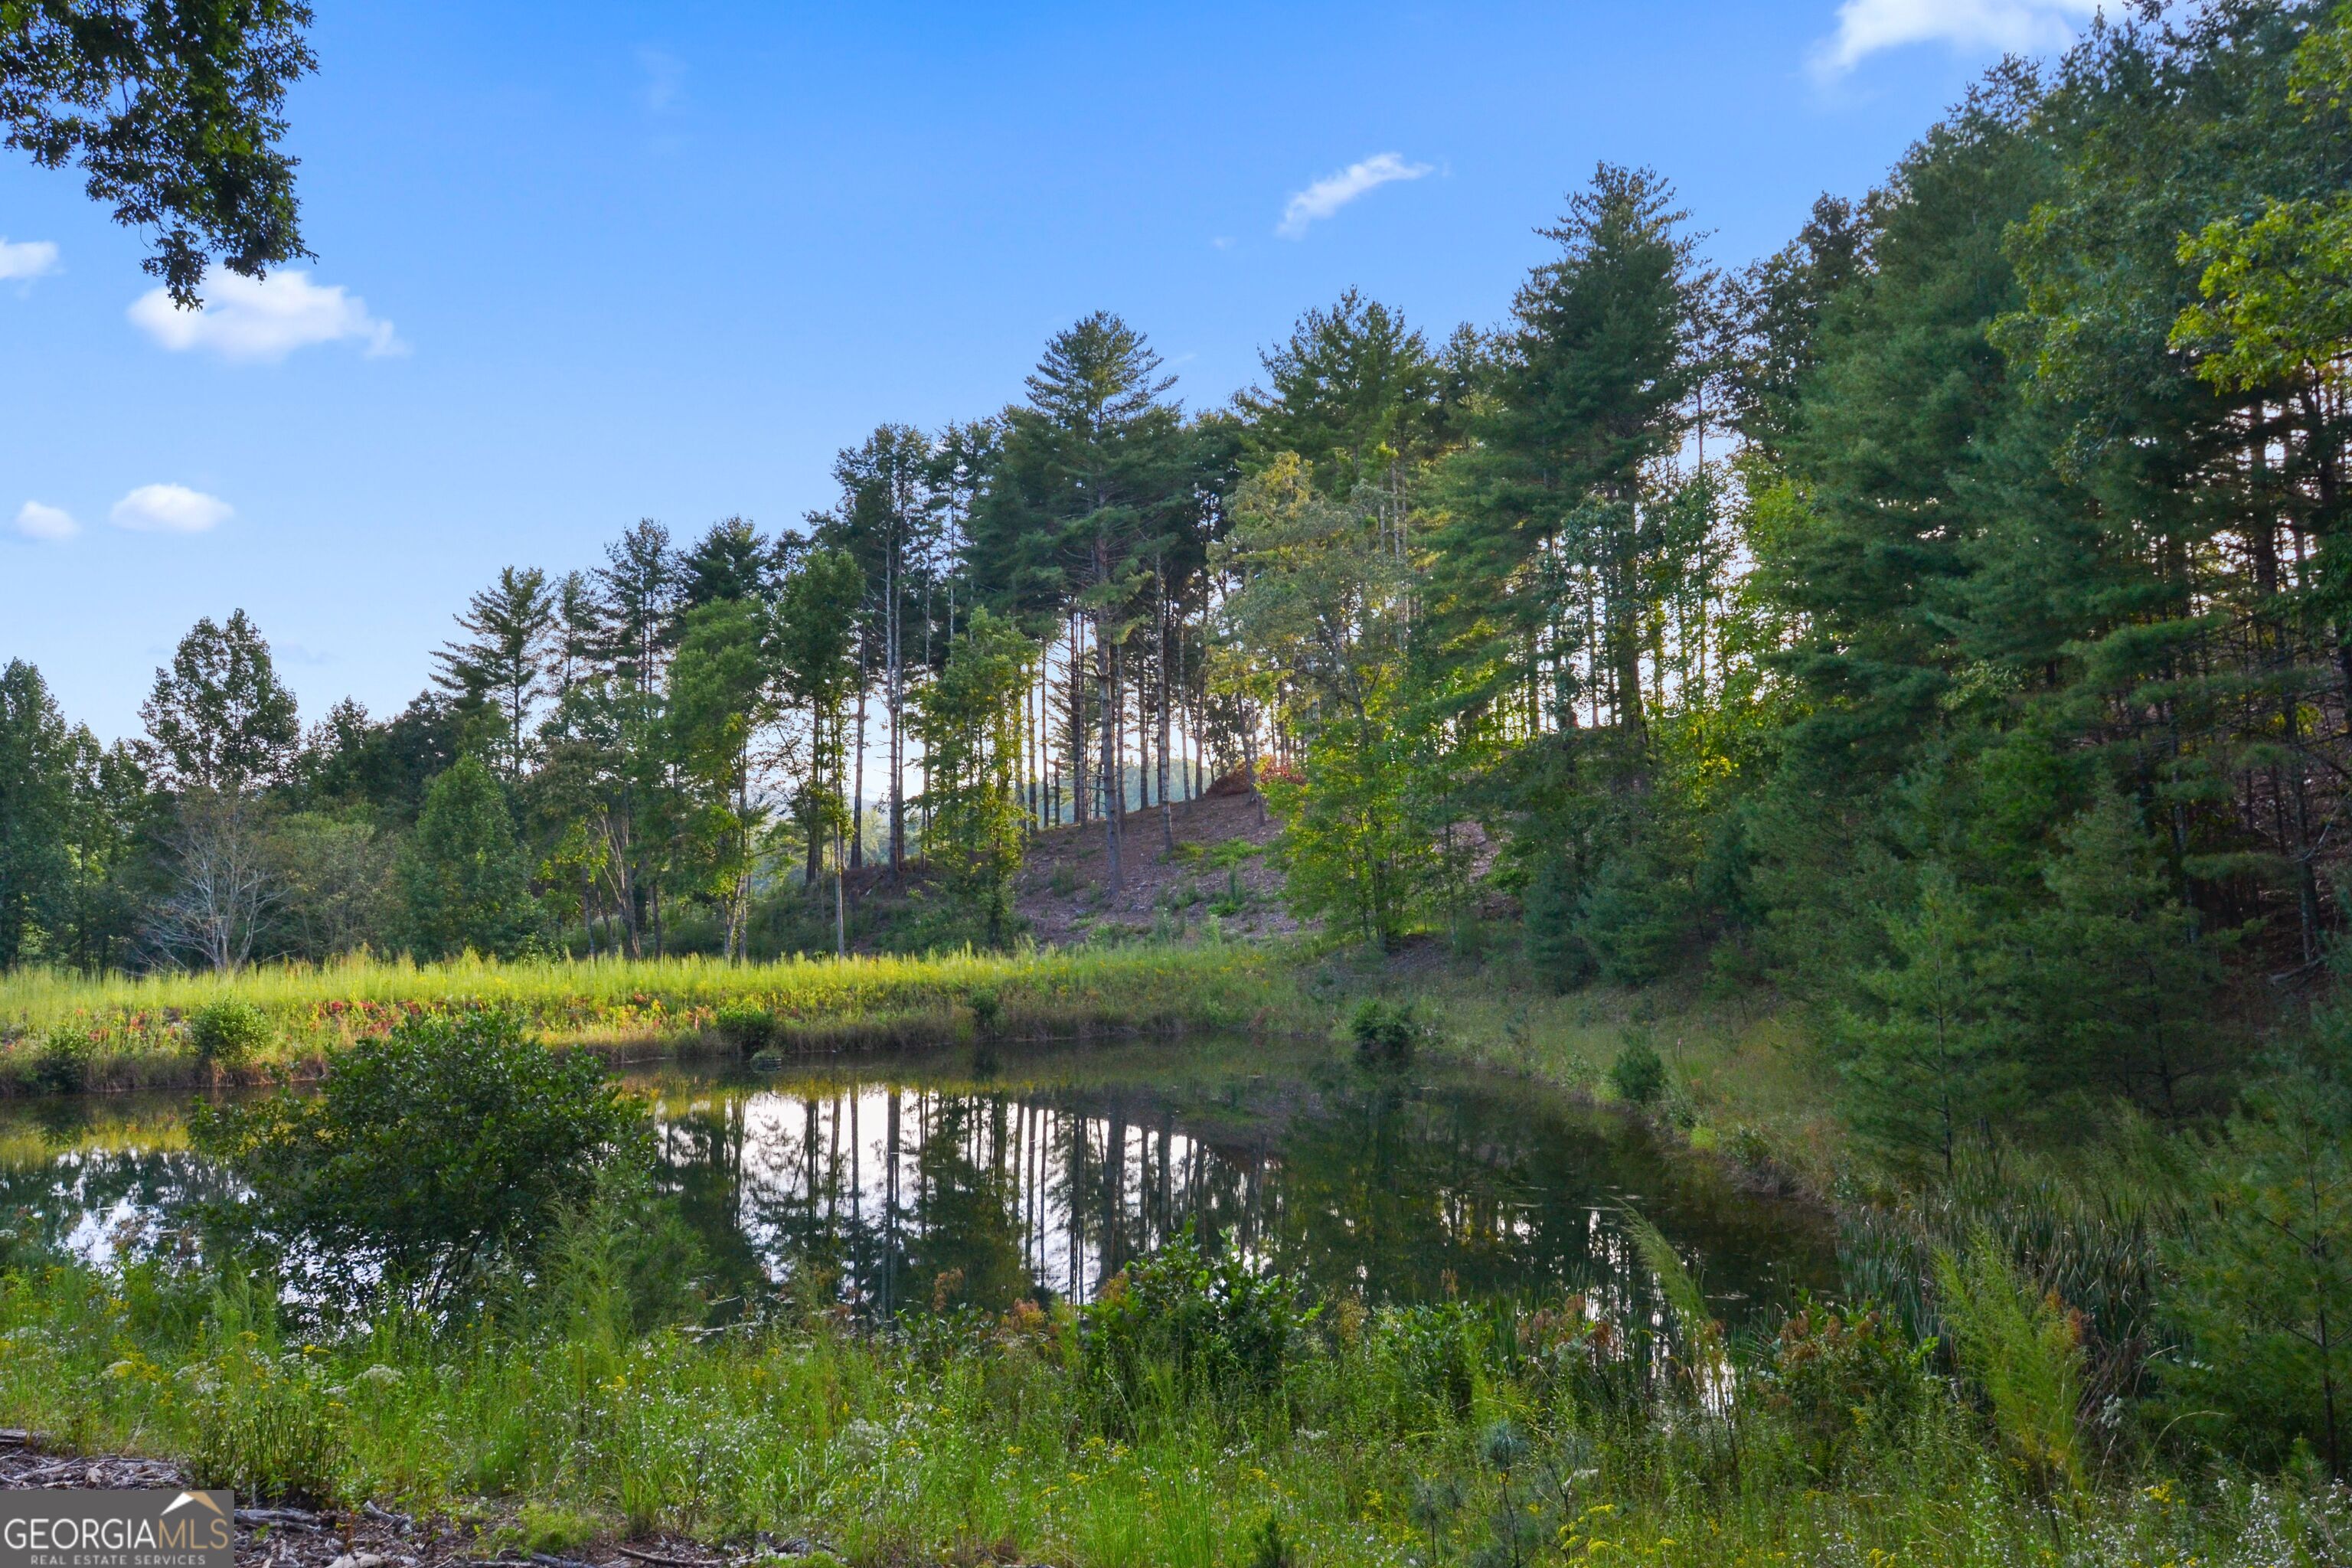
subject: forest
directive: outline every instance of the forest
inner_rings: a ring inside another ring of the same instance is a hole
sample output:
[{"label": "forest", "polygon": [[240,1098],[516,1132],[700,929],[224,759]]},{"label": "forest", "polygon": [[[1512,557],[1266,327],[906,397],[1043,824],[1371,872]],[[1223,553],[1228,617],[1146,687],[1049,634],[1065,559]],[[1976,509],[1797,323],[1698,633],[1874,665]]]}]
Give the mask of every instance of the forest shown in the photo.
[{"label": "forest", "polygon": [[[344,701],[306,722],[242,610],[189,630],[143,708],[144,735],[108,745],[62,714],[28,663],[0,673],[0,970],[215,973],[348,957],[753,961],[842,952],[1021,951],[1023,861],[1045,833],[1098,844],[1104,891],[1176,845],[1173,811],[1225,779],[1259,790],[1304,952],[1442,955],[1550,998],[1666,991],[1797,1018],[1842,1137],[1870,1157],[1824,1194],[1864,1217],[1840,1251],[1848,1279],[1961,1346],[2010,1345],[2024,1372],[1967,1364],[2029,1490],[2194,1449],[2213,1474],[2340,1481],[2352,1471],[2352,1017],[2336,999],[2352,778],[2352,12],[2268,0],[2095,23],[2062,58],[1994,69],[1867,193],[1823,195],[1783,249],[1723,268],[1665,172],[1603,163],[1567,195],[1502,321],[1444,329],[1353,290],[1307,310],[1263,351],[1259,382],[1225,400],[1187,401],[1139,324],[1097,312],[1055,334],[1006,405],[934,431],[887,422],[836,458],[837,501],[789,525],[627,526],[589,567],[515,564],[470,597],[408,708],[383,717]],[[1778,1342],[1786,1354],[1902,1357],[1859,1310]],[[1513,1435],[1455,1455],[1509,1506]],[[1656,1054],[1620,1057],[1612,1095],[1655,1102]],[[2049,1163],[2086,1144],[2113,1161],[2097,1181]]]}]

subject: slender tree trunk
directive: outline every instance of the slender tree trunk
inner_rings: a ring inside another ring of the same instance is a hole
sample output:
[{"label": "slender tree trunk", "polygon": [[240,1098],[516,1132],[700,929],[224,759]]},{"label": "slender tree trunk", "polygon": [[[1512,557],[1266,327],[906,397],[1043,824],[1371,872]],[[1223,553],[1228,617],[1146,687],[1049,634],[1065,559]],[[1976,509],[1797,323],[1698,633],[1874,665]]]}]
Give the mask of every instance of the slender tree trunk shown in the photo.
[{"label": "slender tree trunk", "polygon": [[861,639],[858,698],[856,711],[856,746],[848,859],[849,868],[858,868],[864,866],[863,841],[863,783],[867,750],[867,700],[870,682],[866,658]]},{"label": "slender tree trunk", "polygon": [[1170,782],[1169,752],[1171,739],[1169,602],[1163,590],[1160,602],[1159,622],[1159,671],[1157,714],[1158,729],[1157,768],[1164,852],[1172,855],[1175,846],[1169,794]]},{"label": "slender tree trunk", "polygon": [[889,598],[887,609],[888,720],[890,727],[889,748],[890,788],[888,861],[894,883],[903,879],[905,849],[903,700],[904,697],[899,546],[895,537],[889,556],[888,584]]},{"label": "slender tree trunk", "polygon": [[1087,747],[1084,719],[1081,633],[1081,617],[1072,616],[1065,685],[1067,711],[1071,816],[1073,824],[1082,826],[1087,823],[1090,802],[1088,790]]},{"label": "slender tree trunk", "polygon": [[1097,620],[1096,639],[1100,720],[1100,768],[1104,792],[1104,816],[1108,890],[1116,893],[1123,888],[1120,835],[1123,782],[1120,776],[1120,726],[1118,715],[1123,702],[1118,689],[1118,645],[1104,638]]}]

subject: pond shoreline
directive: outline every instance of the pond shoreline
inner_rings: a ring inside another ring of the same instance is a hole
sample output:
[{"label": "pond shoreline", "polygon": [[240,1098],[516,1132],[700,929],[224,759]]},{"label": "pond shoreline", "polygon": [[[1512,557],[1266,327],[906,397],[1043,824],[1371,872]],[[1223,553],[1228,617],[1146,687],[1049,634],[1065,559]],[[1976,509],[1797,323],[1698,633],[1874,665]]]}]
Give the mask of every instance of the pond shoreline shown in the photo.
[{"label": "pond shoreline", "polygon": [[[1169,1037],[1203,1028],[1290,1034],[1309,1027],[1288,963],[1276,949],[1233,945],[811,960],[732,966],[697,961],[415,964],[359,962],[320,969],[256,970],[240,976],[75,977],[36,972],[0,975],[0,1099],[151,1089],[199,1089],[267,1084],[278,1075],[314,1079],[333,1051],[419,1017],[499,1007],[520,1014],[525,1028],[555,1048],[591,1050],[614,1062],[724,1056],[730,1013],[750,1008],[788,1056],[948,1045],[985,1033],[1002,1040]],[[189,1021],[205,1007],[240,1002],[260,1014],[273,1044],[234,1064],[206,1059],[193,1047]]]}]

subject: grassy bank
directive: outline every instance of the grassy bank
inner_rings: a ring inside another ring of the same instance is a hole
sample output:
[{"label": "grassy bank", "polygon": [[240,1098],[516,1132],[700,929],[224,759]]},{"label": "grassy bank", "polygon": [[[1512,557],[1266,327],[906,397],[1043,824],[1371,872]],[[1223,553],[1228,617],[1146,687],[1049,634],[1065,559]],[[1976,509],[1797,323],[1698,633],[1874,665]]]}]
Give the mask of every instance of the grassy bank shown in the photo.
[{"label": "grassy bank", "polygon": [[110,1281],[70,1268],[0,1277],[0,1414],[87,1452],[131,1449],[187,1458],[204,1480],[260,1493],[446,1511],[482,1526],[482,1546],[596,1556],[591,1542],[676,1533],[744,1543],[760,1531],[813,1538],[852,1563],[1052,1562],[1087,1566],[1612,1562],[1665,1564],[2300,1564],[2323,1563],[2352,1533],[2352,1508],[2340,1491],[2130,1471],[2091,1479],[2039,1478],[1948,1385],[1895,1357],[1836,1361],[1832,1378],[1807,1380],[1804,1354],[1768,1356],[1710,1409],[1658,1360],[1669,1349],[1600,1332],[1571,1304],[1517,1321],[1446,1308],[1365,1311],[1346,1301],[1289,1322],[1278,1357],[1228,1364],[1168,1340],[1139,1351],[1098,1313],[1021,1310],[1000,1319],[945,1308],[902,1338],[874,1338],[815,1316],[705,1333],[631,1331],[596,1258],[573,1255],[570,1280],[467,1332],[436,1334],[394,1317],[332,1344],[299,1343],[241,1288],[143,1270]]},{"label": "grassy bank", "polygon": [[[195,1085],[226,1074],[256,1079],[274,1068],[313,1068],[329,1050],[422,1015],[493,1006],[515,1009],[544,1039],[634,1059],[719,1045],[712,1026],[723,1008],[759,1008],[775,1019],[775,1043],[788,1052],[950,1041],[973,1026],[975,999],[994,1013],[993,1031],[1013,1039],[1296,1026],[1301,1017],[1288,966],[1271,952],[1240,945],[1139,946],[1018,953],[801,959],[740,966],[706,960],[414,963],[356,959],[328,965],[257,968],[233,977],[184,974],[93,977],[33,969],[0,974],[0,1092]],[[204,1007],[232,999],[257,1008],[268,1026],[268,1042],[229,1067],[202,1059],[190,1038],[189,1018]]]},{"label": "grassy bank", "polygon": [[1830,1194],[1851,1168],[1846,1133],[1833,1111],[1834,1076],[1793,1009],[1760,989],[1715,996],[1695,980],[1641,989],[1595,985],[1564,994],[1536,981],[1511,960],[1455,959],[1426,947],[1389,961],[1354,950],[1329,952],[1300,966],[1297,984],[1318,1018],[1346,1010],[1360,996],[1376,995],[1410,1003],[1428,1027],[1429,1047],[1450,1060],[1549,1083],[1605,1104],[1622,1099],[1610,1070],[1629,1043],[1645,1043],[1658,1053],[1666,1069],[1664,1092],[1645,1111],[1703,1150],[1718,1152],[1748,1166],[1769,1165],[1814,1193]]}]

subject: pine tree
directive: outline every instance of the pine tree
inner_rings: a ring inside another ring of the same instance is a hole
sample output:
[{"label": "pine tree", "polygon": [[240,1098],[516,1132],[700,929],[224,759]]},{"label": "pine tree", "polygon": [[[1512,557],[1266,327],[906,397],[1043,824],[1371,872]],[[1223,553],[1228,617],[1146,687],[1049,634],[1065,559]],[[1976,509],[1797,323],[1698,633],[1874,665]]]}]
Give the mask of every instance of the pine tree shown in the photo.
[{"label": "pine tree", "polygon": [[1129,638],[1148,619],[1153,565],[1202,502],[1180,412],[1165,396],[1173,384],[1142,335],[1116,316],[1099,312],[1055,335],[1027,383],[1028,402],[1006,411],[1004,445],[988,496],[975,521],[975,553],[998,563],[990,572],[1001,603],[1077,616],[1092,635],[1091,712],[1074,679],[1066,695],[1067,743],[1075,765],[1087,747],[1083,724],[1091,716],[1097,729],[1093,773],[1103,812],[1108,888],[1121,887],[1126,775],[1121,719],[1126,704]]},{"label": "pine tree", "polygon": [[1863,1005],[1846,1013],[1839,1025],[1845,1113],[1858,1132],[1895,1155],[1927,1153],[1949,1178],[1963,1142],[1980,1125],[1991,1125],[2018,1108],[2025,1087],[2016,1025],[2000,981],[2000,956],[1987,934],[1986,912],[1965,896],[1944,868],[1931,866],[1922,874],[1915,910],[1885,923],[1892,961],[1857,977]]},{"label": "pine tree", "polygon": [[536,707],[547,692],[546,671],[551,641],[558,630],[558,600],[543,571],[511,567],[502,568],[492,586],[474,595],[456,621],[470,640],[447,644],[436,653],[435,684],[456,699],[461,710],[480,704],[494,724],[488,750],[509,787],[520,781],[536,754]]},{"label": "pine tree", "polygon": [[1013,936],[1013,886],[1024,855],[1023,811],[1019,795],[1020,706],[1034,649],[1012,624],[983,608],[975,612],[938,678],[917,696],[914,729],[924,746],[930,828],[925,838],[926,856],[961,913],[988,947],[1003,947]]},{"label": "pine tree", "polygon": [[757,603],[728,597],[689,611],[671,671],[668,718],[679,768],[690,797],[689,833],[707,890],[723,910],[725,957],[739,961],[744,954],[755,851],[767,814],[764,793],[755,789],[755,744],[775,717],[780,692],[768,616]]}]

